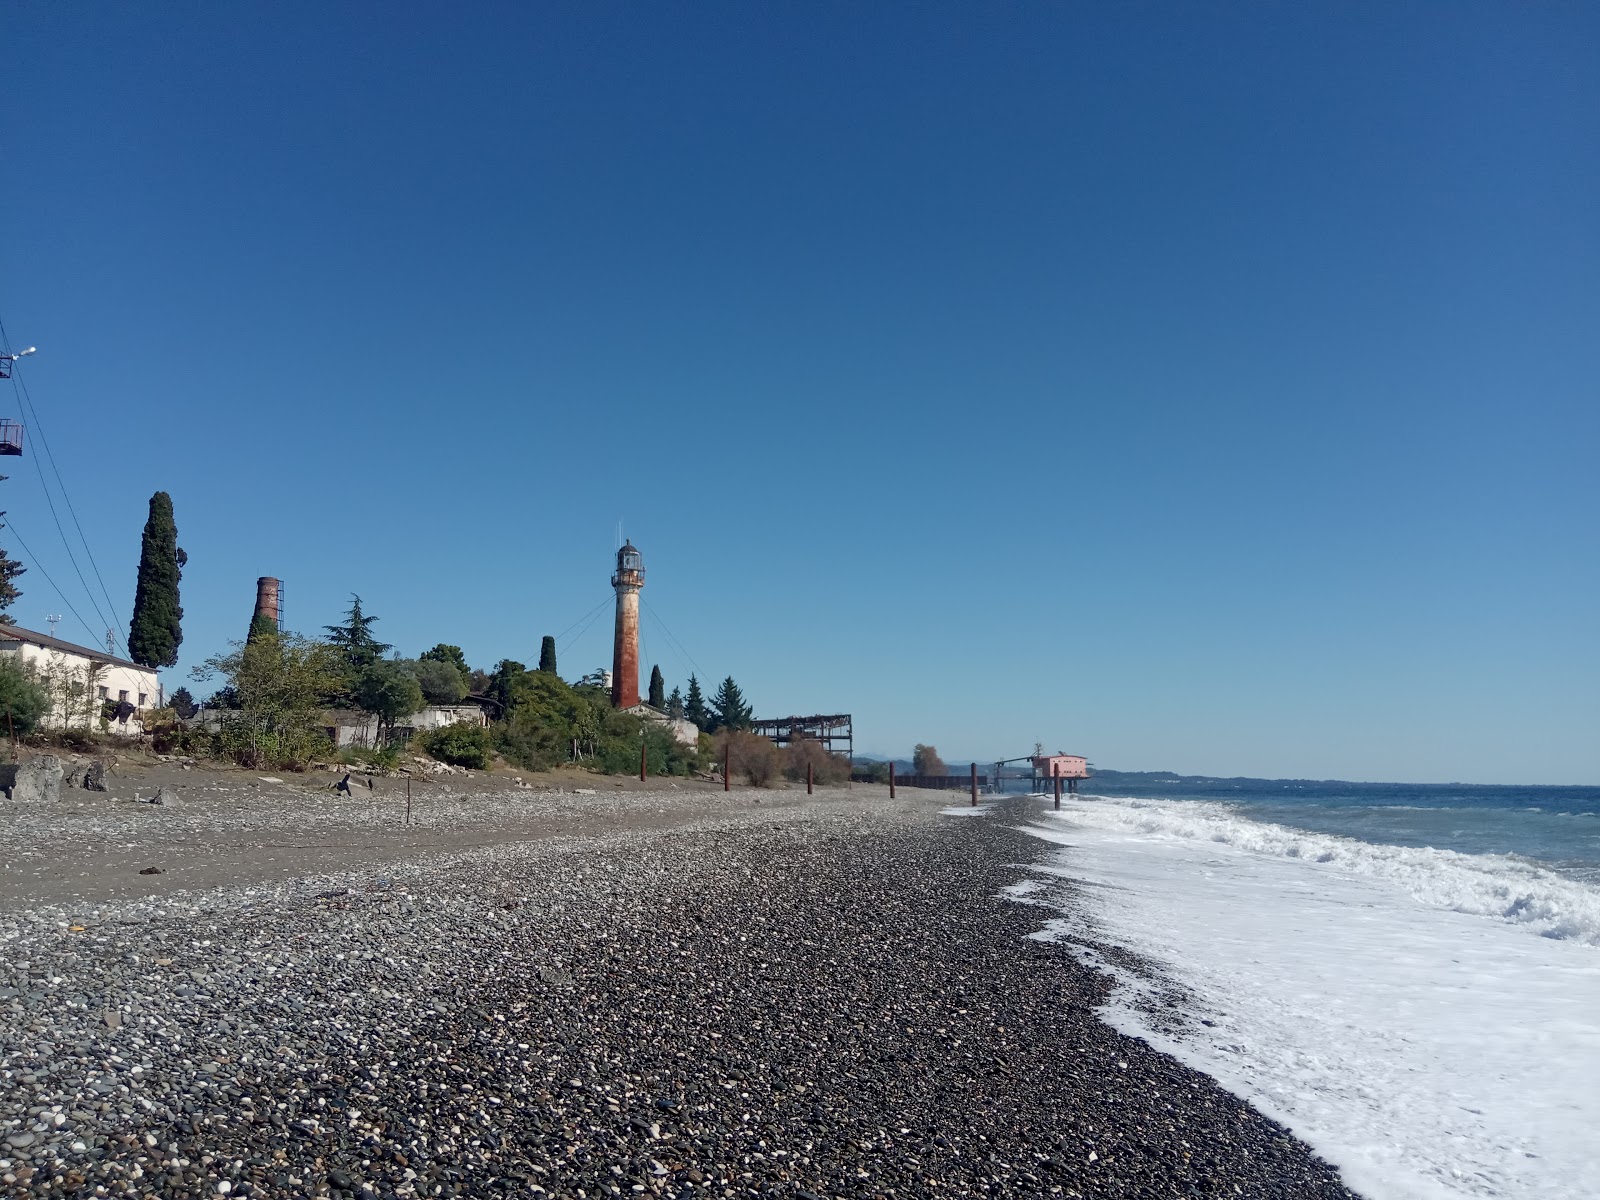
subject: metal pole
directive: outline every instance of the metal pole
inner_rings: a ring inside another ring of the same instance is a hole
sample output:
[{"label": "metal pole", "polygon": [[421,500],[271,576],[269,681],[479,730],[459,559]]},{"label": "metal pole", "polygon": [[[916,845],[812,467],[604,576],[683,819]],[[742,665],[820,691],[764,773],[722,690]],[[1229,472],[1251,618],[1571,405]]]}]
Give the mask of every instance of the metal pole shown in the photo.
[{"label": "metal pole", "polygon": [[808,796],[813,794],[813,763],[807,762],[807,792]]},{"label": "metal pole", "polygon": [[726,793],[731,790],[731,784],[730,761],[731,740],[725,744],[724,753],[724,789]]},{"label": "metal pole", "polygon": [[1058,772],[1058,764],[1052,763],[1052,774],[1054,786],[1054,808],[1059,811],[1061,799],[1061,779]]},{"label": "metal pole", "polygon": [[647,744],[642,739],[641,744],[640,777],[641,782],[645,782],[647,774]]},{"label": "metal pole", "polygon": [[408,774],[406,779],[407,787],[406,794],[407,800],[405,824],[409,826],[411,822],[412,806],[412,777]]},{"label": "metal pole", "polygon": [[896,795],[896,786],[895,765],[892,759],[889,766],[889,778],[890,798],[893,799]]},{"label": "metal pole", "polygon": [[971,787],[971,806],[977,806],[978,802],[978,784],[976,764],[973,762],[970,767]]}]

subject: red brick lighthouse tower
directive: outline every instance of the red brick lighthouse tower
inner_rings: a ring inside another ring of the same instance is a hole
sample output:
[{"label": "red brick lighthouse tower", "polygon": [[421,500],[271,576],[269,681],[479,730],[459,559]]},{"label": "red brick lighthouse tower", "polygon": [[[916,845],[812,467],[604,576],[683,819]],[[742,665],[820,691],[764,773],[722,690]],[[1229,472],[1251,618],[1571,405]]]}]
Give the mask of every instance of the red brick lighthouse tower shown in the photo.
[{"label": "red brick lighthouse tower", "polygon": [[645,581],[640,552],[629,542],[618,551],[616,570],[611,580],[616,596],[616,609],[611,699],[614,707],[628,710],[640,704],[638,651],[639,629],[639,593]]}]

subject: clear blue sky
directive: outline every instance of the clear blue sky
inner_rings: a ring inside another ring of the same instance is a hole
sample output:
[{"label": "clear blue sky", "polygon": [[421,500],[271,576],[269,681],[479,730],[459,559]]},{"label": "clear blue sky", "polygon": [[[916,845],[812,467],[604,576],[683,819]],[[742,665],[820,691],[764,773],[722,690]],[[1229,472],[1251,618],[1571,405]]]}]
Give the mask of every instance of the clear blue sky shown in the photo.
[{"label": "clear blue sky", "polygon": [[[12,347],[40,346],[22,371],[125,634],[148,495],[170,491],[186,551],[184,660],[168,681],[246,630],[258,574],[285,578],[290,625],[314,632],[359,593],[401,650],[458,642],[475,665],[522,659],[604,599],[619,519],[647,559],[645,654],[678,683],[691,671],[653,612],[711,681],[733,673],[761,713],[851,710],[865,751],[902,753],[926,740],[956,759],[1026,753],[1036,739],[1115,768],[1383,779],[1600,782],[1600,71],[1600,7],[1454,3],[1275,5],[692,4],[7,6],[0,107],[4,175],[0,309]],[[44,503],[36,438],[0,496],[31,551],[15,618],[34,629],[63,607],[42,572],[98,627]],[[609,617],[561,652],[568,677],[609,662]]]}]

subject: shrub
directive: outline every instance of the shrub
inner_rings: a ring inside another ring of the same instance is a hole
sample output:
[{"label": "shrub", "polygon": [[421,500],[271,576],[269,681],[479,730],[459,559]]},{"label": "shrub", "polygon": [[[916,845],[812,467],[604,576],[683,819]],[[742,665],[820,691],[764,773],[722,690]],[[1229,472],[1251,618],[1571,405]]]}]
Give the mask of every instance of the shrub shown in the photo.
[{"label": "shrub", "polygon": [[531,710],[519,710],[492,730],[495,746],[508,761],[530,770],[546,770],[567,761],[569,756],[569,740],[562,731]]},{"label": "shrub", "polygon": [[718,761],[727,753],[730,774],[744,777],[750,785],[765,788],[771,786],[782,770],[784,756],[782,750],[767,738],[742,730],[724,730],[718,732],[715,738]]},{"label": "shrub", "polygon": [[184,755],[194,757],[213,757],[219,753],[217,738],[211,731],[201,726],[175,722],[148,729],[151,734],[153,749],[158,753]]},{"label": "shrub", "polygon": [[854,764],[856,771],[865,774],[871,783],[888,784],[890,776],[890,764],[886,761],[865,761]]},{"label": "shrub", "polygon": [[325,761],[331,750],[331,740],[323,730],[288,727],[263,730],[246,720],[237,718],[225,721],[215,738],[216,753],[243,766],[259,769],[302,771],[313,761]]},{"label": "shrub", "polygon": [[50,709],[50,700],[45,688],[34,673],[21,663],[14,654],[0,655],[0,716],[8,717],[17,734],[28,734],[39,724]]},{"label": "shrub", "polygon": [[489,728],[463,722],[446,726],[420,734],[413,739],[413,744],[435,759],[456,766],[482,770],[488,769],[492,764],[494,752],[494,736]]},{"label": "shrub", "polygon": [[832,785],[847,782],[851,773],[848,760],[842,756],[831,754],[816,739],[804,738],[796,740],[784,750],[783,769],[785,776],[792,781],[803,782],[806,778],[808,765],[812,768],[814,782],[820,785]]}]

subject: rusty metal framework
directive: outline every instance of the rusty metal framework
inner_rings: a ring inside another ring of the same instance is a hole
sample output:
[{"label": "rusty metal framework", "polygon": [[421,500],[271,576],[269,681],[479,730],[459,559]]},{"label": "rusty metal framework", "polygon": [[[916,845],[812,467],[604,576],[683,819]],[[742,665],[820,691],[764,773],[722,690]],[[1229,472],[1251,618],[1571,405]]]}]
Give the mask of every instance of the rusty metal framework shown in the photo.
[{"label": "rusty metal framework", "polygon": [[832,715],[794,716],[777,719],[754,720],[751,727],[754,733],[768,738],[780,747],[797,740],[811,739],[820,742],[825,750],[832,754],[843,754],[853,760],[853,719],[849,713]]}]

